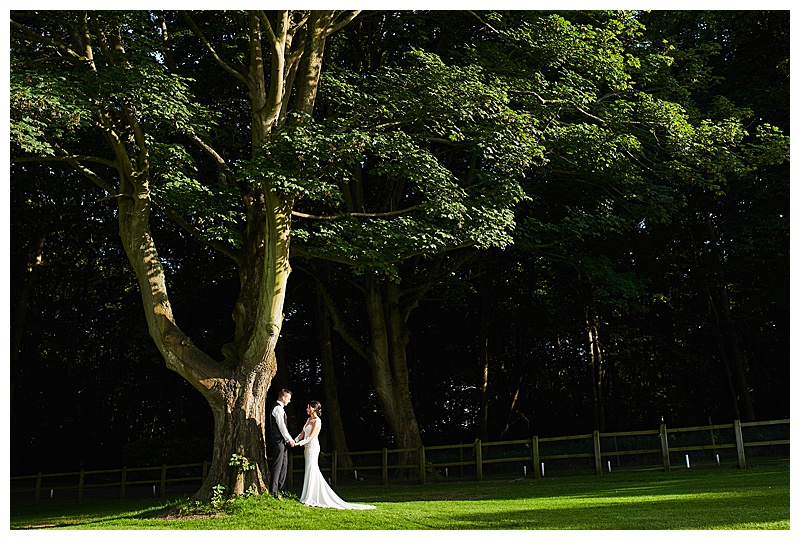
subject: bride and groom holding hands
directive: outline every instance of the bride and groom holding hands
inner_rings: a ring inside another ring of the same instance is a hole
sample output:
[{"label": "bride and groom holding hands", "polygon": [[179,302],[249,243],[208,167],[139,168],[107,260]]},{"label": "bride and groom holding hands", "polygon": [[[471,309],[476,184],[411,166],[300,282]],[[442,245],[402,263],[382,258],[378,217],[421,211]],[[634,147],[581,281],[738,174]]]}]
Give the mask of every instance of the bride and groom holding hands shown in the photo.
[{"label": "bride and groom holding hands", "polygon": [[319,435],[322,424],[320,403],[312,400],[306,407],[308,418],[302,430],[296,438],[292,438],[287,427],[287,416],[284,408],[291,400],[291,392],[283,388],[279,393],[277,403],[273,406],[270,416],[269,455],[274,459],[271,467],[270,494],[276,498],[286,483],[290,447],[304,446],[305,470],[303,486],[300,502],[308,506],[361,510],[376,508],[370,505],[348,503],[341,499],[330,487],[319,469],[318,460],[320,452]]}]

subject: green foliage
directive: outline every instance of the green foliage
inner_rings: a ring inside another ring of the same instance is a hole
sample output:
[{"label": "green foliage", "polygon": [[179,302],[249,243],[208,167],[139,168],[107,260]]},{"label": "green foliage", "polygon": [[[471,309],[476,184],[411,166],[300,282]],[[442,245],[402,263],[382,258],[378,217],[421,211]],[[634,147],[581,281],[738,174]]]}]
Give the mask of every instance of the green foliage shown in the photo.
[{"label": "green foliage", "polygon": [[495,15],[489,18],[499,24],[502,34],[525,54],[525,59],[533,61],[532,67],[547,78],[553,96],[585,103],[593,101],[600,97],[596,93],[597,84],[601,83],[613,91],[621,91],[630,88],[632,84],[630,68],[639,66],[639,59],[627,48],[630,42],[641,38],[643,26],[631,13],[594,11],[590,13],[566,14],[574,17],[576,21],[567,20],[564,15],[529,12],[520,17]]},{"label": "green foliage", "polygon": [[634,272],[620,272],[615,266],[613,261],[605,256],[584,256],[581,261],[581,267],[591,282],[597,302],[606,307],[611,307],[615,309],[624,309],[646,293],[645,285]]},{"label": "green foliage", "polygon": [[242,219],[240,204],[241,196],[240,191],[234,186],[220,182],[208,185],[198,180],[192,158],[181,145],[155,143],[151,146],[154,168],[152,192],[156,201],[191,217],[196,222],[201,233],[201,238],[207,241],[225,241],[236,247],[242,243],[238,227]]},{"label": "green foliage", "polygon": [[233,453],[229,461],[229,465],[233,467],[237,468],[238,471],[243,472],[254,470],[256,468],[255,464],[251,463],[247,457]]},{"label": "green foliage", "polygon": [[[514,225],[513,206],[525,197],[520,187],[523,172],[543,157],[529,115],[508,107],[508,96],[476,67],[448,66],[436,55],[415,50],[408,53],[401,65],[382,68],[365,76],[335,68],[324,75],[322,91],[334,113],[320,122],[304,121],[282,133],[266,149],[266,158],[251,164],[273,186],[313,202],[310,213],[343,217],[295,223],[294,239],[303,243],[311,254],[349,263],[359,270],[371,268],[396,276],[396,263],[414,254],[431,254],[462,246],[499,247],[509,246]],[[363,214],[361,218],[345,217],[353,213]]]},{"label": "green foliage", "polygon": [[209,505],[215,510],[219,512],[224,510],[229,501],[224,495],[226,490],[223,486],[219,485],[215,485],[212,489],[213,493]]},{"label": "green foliage", "polygon": [[93,124],[92,118],[99,110],[82,92],[76,90],[76,78],[74,73],[56,74],[46,66],[38,64],[23,64],[19,62],[12,66],[10,77],[10,118],[11,142],[23,151],[39,155],[55,155],[51,141],[74,136],[76,132]]},{"label": "green foliage", "polygon": [[340,133],[315,124],[308,119],[296,118],[296,124],[280,132],[265,146],[263,155],[256,156],[238,169],[238,177],[241,182],[257,186],[263,183],[267,189],[274,189],[297,198],[306,198],[311,200],[334,201],[341,200],[336,182],[348,182],[352,175],[352,164],[358,162],[367,140],[364,133]]}]

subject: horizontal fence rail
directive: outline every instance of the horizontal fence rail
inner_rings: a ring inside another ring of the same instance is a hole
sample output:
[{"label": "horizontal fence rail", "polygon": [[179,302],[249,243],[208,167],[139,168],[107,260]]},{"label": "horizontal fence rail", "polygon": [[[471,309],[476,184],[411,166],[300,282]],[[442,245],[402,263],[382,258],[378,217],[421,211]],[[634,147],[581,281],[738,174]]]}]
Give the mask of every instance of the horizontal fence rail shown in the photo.
[{"label": "horizontal fence rail", "polygon": [[[555,471],[591,471],[598,476],[616,469],[649,469],[669,472],[677,466],[691,469],[692,459],[720,466],[723,460],[743,469],[747,467],[747,449],[762,447],[786,447],[785,454],[788,460],[789,419],[759,422],[723,424],[669,429],[663,424],[658,430],[591,434],[545,438],[533,437],[520,440],[466,443],[412,448],[320,454],[320,467],[333,487],[345,477],[357,482],[367,479],[389,484],[390,474],[411,476],[423,485],[429,478],[473,477],[480,482],[492,468],[499,468],[500,473],[539,479]],[[103,470],[18,476],[10,478],[12,495],[32,493],[34,504],[40,504],[43,497],[55,498],[56,493],[68,493],[73,500],[82,501],[88,491],[116,489],[120,499],[141,495],[165,497],[169,488],[194,489],[207,477],[208,461],[192,464]],[[296,476],[302,477],[304,466],[295,462],[303,460],[302,455],[292,453],[289,460],[288,487],[294,489]],[[784,426],[777,437],[755,430],[768,426]],[[560,462],[572,464],[559,467]],[[623,458],[627,466],[621,466]]]}]

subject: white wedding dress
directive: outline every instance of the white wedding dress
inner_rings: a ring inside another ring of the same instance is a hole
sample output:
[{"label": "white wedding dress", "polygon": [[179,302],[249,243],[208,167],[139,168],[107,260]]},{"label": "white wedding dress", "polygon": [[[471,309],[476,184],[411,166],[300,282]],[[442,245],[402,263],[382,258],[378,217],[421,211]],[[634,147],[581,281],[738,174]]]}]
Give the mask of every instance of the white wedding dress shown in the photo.
[{"label": "white wedding dress", "polygon": [[348,503],[341,499],[330,487],[323,476],[318,464],[320,449],[318,437],[310,438],[314,422],[318,422],[321,430],[321,419],[318,417],[303,428],[304,436],[297,444],[304,446],[305,470],[303,487],[300,502],[308,506],[354,510],[360,510],[375,509],[376,507],[371,505]]}]

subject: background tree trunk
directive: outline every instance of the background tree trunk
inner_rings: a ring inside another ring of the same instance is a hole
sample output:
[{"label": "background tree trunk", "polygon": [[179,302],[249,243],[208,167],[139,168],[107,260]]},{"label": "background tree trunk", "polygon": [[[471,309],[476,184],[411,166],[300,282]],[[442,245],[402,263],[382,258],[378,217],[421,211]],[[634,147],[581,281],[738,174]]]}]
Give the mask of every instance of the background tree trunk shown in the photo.
[{"label": "background tree trunk", "polygon": [[369,320],[371,340],[368,358],[374,386],[391,429],[396,438],[395,444],[400,448],[414,448],[422,445],[422,440],[411,399],[406,351],[409,337],[409,332],[406,325],[406,316],[400,312],[399,299],[399,285],[388,281],[383,288],[375,276],[366,276],[365,281],[365,303]]},{"label": "background tree trunk", "polygon": [[25,334],[30,303],[35,285],[41,273],[44,246],[47,234],[42,232],[32,244],[28,252],[28,258],[26,262],[27,272],[26,278],[21,288],[13,311],[11,323],[11,336],[9,365],[10,379],[9,383],[10,391],[9,401],[11,405],[10,426],[10,440],[13,451],[19,440],[15,435],[17,423],[17,409],[15,399],[15,388],[20,359],[20,352]]},{"label": "background tree trunk", "polygon": [[603,399],[604,383],[604,372],[602,356],[602,350],[600,344],[597,320],[595,315],[587,311],[587,350],[589,359],[591,374],[591,385],[592,389],[590,393],[591,407],[591,426],[593,430],[605,431],[605,419]]},{"label": "background tree trunk", "polygon": [[485,277],[481,276],[476,283],[479,304],[478,337],[478,377],[477,381],[478,397],[478,436],[481,441],[489,441],[489,432],[488,428],[489,408],[488,390],[489,378],[489,297]]},{"label": "background tree trunk", "polygon": [[339,454],[339,462],[345,467],[353,467],[352,459],[347,453],[349,451],[344,430],[338,395],[338,383],[335,373],[335,361],[333,353],[330,316],[326,307],[321,289],[322,285],[318,281],[316,285],[317,295],[318,335],[319,336],[323,391],[325,398],[324,412],[326,420],[325,425],[334,447]]},{"label": "background tree trunk", "polygon": [[755,422],[755,415],[744,363],[744,358],[740,346],[740,339],[735,327],[723,269],[723,262],[715,229],[711,219],[707,218],[706,225],[710,240],[711,253],[716,276],[711,292],[711,300],[715,303],[719,321],[718,327],[721,331],[722,340],[733,368],[731,372],[736,390],[739,404],[738,408],[742,416],[741,420],[747,422]]}]

